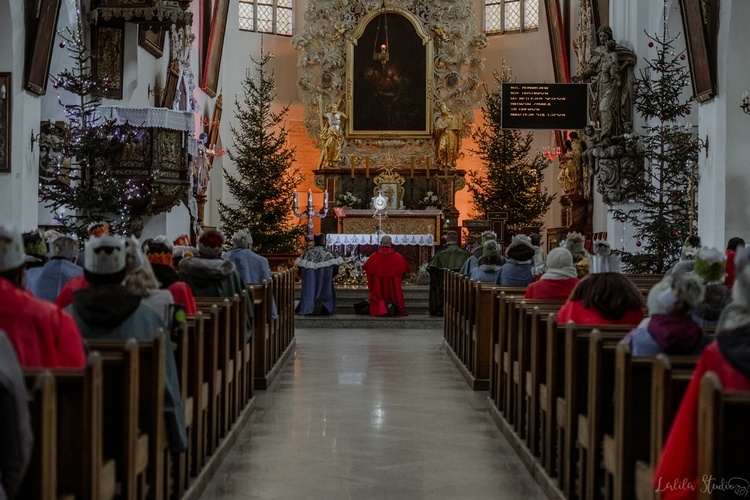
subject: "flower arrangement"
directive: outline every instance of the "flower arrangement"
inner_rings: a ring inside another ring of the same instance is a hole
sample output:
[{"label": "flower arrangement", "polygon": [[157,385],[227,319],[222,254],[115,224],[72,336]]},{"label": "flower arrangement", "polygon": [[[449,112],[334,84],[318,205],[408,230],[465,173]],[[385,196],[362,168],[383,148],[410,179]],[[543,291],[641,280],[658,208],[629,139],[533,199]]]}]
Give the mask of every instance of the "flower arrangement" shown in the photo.
[{"label": "flower arrangement", "polygon": [[442,208],[442,200],[437,194],[432,191],[427,191],[422,199],[421,198],[418,205],[422,208],[431,207]]},{"label": "flower arrangement", "polygon": [[346,206],[354,208],[358,206],[362,203],[362,200],[351,192],[347,191],[338,196],[336,201],[336,205],[340,207]]}]

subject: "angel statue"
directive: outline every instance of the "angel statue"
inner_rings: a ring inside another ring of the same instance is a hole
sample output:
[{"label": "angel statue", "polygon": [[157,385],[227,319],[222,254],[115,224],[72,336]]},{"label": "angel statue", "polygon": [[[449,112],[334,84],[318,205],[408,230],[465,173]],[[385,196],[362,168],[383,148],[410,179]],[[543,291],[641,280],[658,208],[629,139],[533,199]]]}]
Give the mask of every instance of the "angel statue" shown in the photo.
[{"label": "angel statue", "polygon": [[338,106],[335,102],[330,105],[327,113],[323,114],[322,97],[319,101],[320,105],[320,121],[321,125],[320,136],[322,147],[318,168],[323,168],[337,163],[341,161],[341,153],[344,142],[343,125],[348,118],[346,114],[338,110]]}]

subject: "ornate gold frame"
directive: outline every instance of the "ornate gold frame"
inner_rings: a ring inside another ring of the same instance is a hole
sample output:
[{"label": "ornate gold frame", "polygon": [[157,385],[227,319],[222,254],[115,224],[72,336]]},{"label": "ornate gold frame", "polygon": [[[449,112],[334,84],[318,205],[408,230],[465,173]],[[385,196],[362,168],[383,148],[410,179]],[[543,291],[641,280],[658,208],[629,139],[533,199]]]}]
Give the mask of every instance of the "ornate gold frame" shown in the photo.
[{"label": "ornate gold frame", "polygon": [[[427,31],[419,18],[406,9],[391,5],[378,9],[374,9],[362,18],[351,36],[347,37],[346,46],[346,113],[349,118],[346,124],[346,132],[347,138],[429,138],[432,132],[433,120],[433,100],[434,70],[433,66],[434,54],[434,46],[432,38]],[[424,127],[418,130],[395,131],[391,130],[357,130],[353,129],[354,103],[354,65],[355,47],[365,31],[370,21],[383,13],[400,15],[406,18],[414,27],[417,34],[422,40],[425,47],[425,59],[424,63],[425,73],[425,120]]]},{"label": "ornate gold frame", "polygon": [[[401,208],[401,204],[405,193],[404,185],[405,179],[402,175],[393,172],[390,168],[386,167],[384,171],[374,178],[375,187],[373,191],[375,197],[382,193],[389,200],[387,209],[391,210],[396,210]],[[389,189],[395,191],[396,199],[392,200],[388,192]]]}]

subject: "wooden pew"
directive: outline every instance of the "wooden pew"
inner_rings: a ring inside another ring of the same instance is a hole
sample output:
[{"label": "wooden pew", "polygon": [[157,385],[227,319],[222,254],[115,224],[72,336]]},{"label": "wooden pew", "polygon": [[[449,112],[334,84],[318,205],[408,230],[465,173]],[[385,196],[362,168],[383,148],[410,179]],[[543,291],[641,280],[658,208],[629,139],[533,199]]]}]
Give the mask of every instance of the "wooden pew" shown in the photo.
[{"label": "wooden pew", "polygon": [[144,498],[148,489],[147,476],[149,435],[143,432],[143,427],[139,425],[139,349],[136,341],[132,339],[127,341],[88,341],[89,348],[99,353],[102,363],[102,376],[104,391],[103,400],[104,414],[103,419],[104,447],[103,451],[105,459],[114,459],[117,464],[118,493],[127,499]]},{"label": "wooden pew", "polygon": [[218,304],[198,304],[199,311],[202,315],[204,347],[203,352],[204,365],[203,370],[202,402],[201,411],[205,411],[205,421],[203,425],[204,430],[203,434],[204,444],[202,451],[203,459],[198,462],[205,464],[206,457],[212,455],[218,446],[220,436],[219,431],[220,412],[223,382],[223,373],[219,363],[219,341],[222,334],[220,327],[220,318],[221,314]]},{"label": "wooden pew", "polygon": [[58,498],[57,485],[57,415],[55,379],[50,371],[42,371],[37,373],[25,373],[25,380],[28,391],[32,433],[34,437],[33,449],[30,463],[16,497],[20,499],[27,498],[33,498],[41,500],[53,500]]},{"label": "wooden pew", "polygon": [[[214,379],[213,375],[209,376],[205,375],[206,359],[206,341],[204,333],[204,315],[199,310],[196,315],[188,318],[186,322],[187,336],[189,345],[188,354],[188,364],[187,389],[186,393],[192,401],[192,423],[190,435],[190,455],[188,467],[190,476],[197,476],[200,471],[206,463],[207,450],[206,445],[206,430],[209,424],[210,381]],[[184,374],[183,366],[179,365],[180,373]]]},{"label": "wooden pew", "polygon": [[[530,414],[532,410],[532,397],[536,397],[536,388],[532,389],[531,370],[533,336],[538,335],[538,329],[542,314],[556,313],[565,301],[559,300],[523,299],[519,302],[515,302],[514,313],[517,317],[515,323],[517,327],[517,354],[512,360],[512,366],[511,397],[514,401],[515,413],[514,423],[516,432],[526,442],[531,450],[531,436],[536,425],[536,418],[532,424]],[[536,411],[536,402],[534,402],[532,411]],[[538,382],[535,377],[534,383]],[[533,331],[535,327],[537,331]]]},{"label": "wooden pew", "polygon": [[[750,391],[724,391],[716,373],[708,372],[701,378],[698,414],[698,475],[699,481],[698,496],[700,500],[734,498],[747,495],[750,478],[750,463],[747,458],[746,447],[750,440]],[[701,478],[709,478],[710,484],[703,483]]]},{"label": "wooden pew", "polygon": [[649,435],[649,456],[645,459],[636,459],[635,468],[635,497],[639,500],[652,500],[656,498],[654,490],[654,470],[661,457],[662,449],[683,396],[692,377],[698,357],[694,356],[667,356],[659,353],[654,360],[652,371]]},{"label": "wooden pew", "polygon": [[[167,472],[171,470],[171,463],[164,414],[164,397],[166,381],[166,350],[170,347],[165,332],[158,330],[152,342],[136,342],[138,353],[138,387],[137,424],[141,431],[148,436],[147,441],[148,446],[147,471],[148,497],[160,499],[170,497],[171,482]],[[127,341],[117,340],[96,340],[88,339],[87,343],[90,349],[101,353],[109,359],[119,350],[123,349]],[[138,458],[140,464],[143,460]]]},{"label": "wooden pew", "polygon": [[215,336],[217,341],[215,361],[217,369],[211,370],[216,376],[214,394],[219,405],[216,409],[215,422],[219,425],[213,430],[216,434],[210,441],[212,445],[209,454],[218,446],[218,440],[226,435],[230,426],[230,409],[233,396],[231,392],[231,382],[233,378],[233,367],[230,363],[231,337],[237,333],[232,331],[232,303],[227,297],[196,297],[197,308],[205,313],[210,312],[211,331],[205,330],[206,335]]},{"label": "wooden pew", "polygon": [[[558,484],[567,497],[573,495],[577,461],[576,444],[585,448],[592,439],[591,435],[579,435],[579,429],[590,429],[587,418],[593,415],[596,419],[600,416],[589,400],[589,380],[593,381],[605,387],[607,383],[614,386],[614,349],[617,342],[635,326],[580,325],[580,327],[569,321],[567,325],[555,326],[555,330],[550,332],[548,327],[547,344],[546,402],[539,404],[545,407],[546,414],[545,433],[545,467],[551,477],[558,477]],[[603,341],[602,346],[609,347],[612,362],[592,366],[592,349],[589,344],[592,337]],[[589,373],[597,373],[597,377],[589,377]],[[591,334],[596,330],[600,332],[596,337]],[[554,324],[548,321],[550,327]]]},{"label": "wooden pew", "polygon": [[[57,418],[56,466],[57,470],[57,497],[65,497],[108,499],[114,498],[116,491],[116,467],[115,460],[103,460],[102,407],[102,364],[98,353],[89,353],[85,369],[59,369],[49,370],[55,379]],[[26,375],[39,376],[43,370],[25,370]]]},{"label": "wooden pew", "polygon": [[[270,282],[248,287],[252,293],[252,298],[255,305],[256,321],[252,349],[254,353],[254,369],[253,380],[254,388],[265,389],[276,379],[284,365],[291,355],[296,344],[294,329],[294,273],[292,269],[273,274]],[[272,314],[274,301],[277,307],[278,316],[274,319]]]}]

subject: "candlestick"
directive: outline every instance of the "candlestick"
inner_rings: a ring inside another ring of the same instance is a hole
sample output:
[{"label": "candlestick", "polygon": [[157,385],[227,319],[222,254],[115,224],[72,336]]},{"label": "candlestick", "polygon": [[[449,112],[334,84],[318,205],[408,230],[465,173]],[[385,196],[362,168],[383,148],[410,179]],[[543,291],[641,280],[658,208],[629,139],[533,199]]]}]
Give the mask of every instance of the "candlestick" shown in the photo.
[{"label": "candlestick", "polygon": [[355,177],[355,164],[353,156],[353,154],[350,154],[349,156],[350,160],[351,172],[351,179],[354,179]]},{"label": "candlestick", "polygon": [[429,179],[430,177],[430,163],[431,159],[429,155],[425,157],[426,169],[426,178]]},{"label": "candlestick", "polygon": [[413,155],[411,158],[410,169],[410,178],[414,179],[414,174],[416,159]]},{"label": "candlestick", "polygon": [[303,212],[299,212],[297,205],[297,192],[294,193],[294,207],[293,212],[295,216],[300,218],[307,217],[307,232],[306,239],[308,246],[308,248],[313,246],[314,235],[313,221],[315,217],[322,218],[326,217],[328,210],[328,194],[327,189],[324,194],[324,204],[323,209],[319,212],[314,209],[312,199],[312,192],[311,188],[308,192],[308,204],[306,208]]},{"label": "candlestick", "polygon": [[366,156],[365,159],[365,168],[366,178],[369,179],[369,156]]}]

